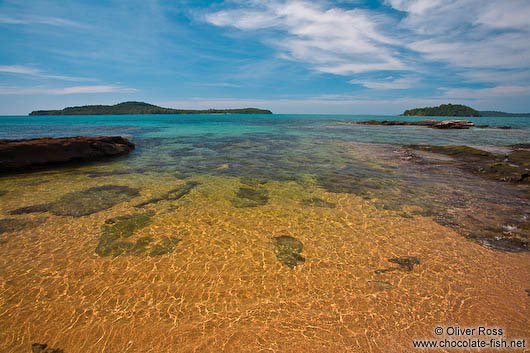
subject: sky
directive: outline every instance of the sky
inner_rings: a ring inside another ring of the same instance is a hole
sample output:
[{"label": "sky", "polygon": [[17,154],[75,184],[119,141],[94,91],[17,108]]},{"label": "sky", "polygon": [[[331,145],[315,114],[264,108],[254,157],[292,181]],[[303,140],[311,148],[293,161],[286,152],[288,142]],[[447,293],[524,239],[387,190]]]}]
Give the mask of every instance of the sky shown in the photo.
[{"label": "sky", "polygon": [[125,101],[142,101],[167,107],[189,109],[258,107],[269,109],[276,113],[352,114],[398,114],[407,109],[446,103],[465,104],[479,110],[497,110],[511,112],[530,112],[530,0],[283,0],[222,0],[214,1],[192,0],[86,0],[0,0],[0,115],[24,115],[36,109],[61,109],[67,106],[94,104],[114,104]]}]

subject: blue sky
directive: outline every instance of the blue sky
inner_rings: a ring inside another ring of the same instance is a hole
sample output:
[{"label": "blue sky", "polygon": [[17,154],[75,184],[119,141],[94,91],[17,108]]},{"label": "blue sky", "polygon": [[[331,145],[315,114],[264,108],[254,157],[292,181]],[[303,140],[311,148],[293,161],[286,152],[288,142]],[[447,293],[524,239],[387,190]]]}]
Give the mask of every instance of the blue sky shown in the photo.
[{"label": "blue sky", "polygon": [[291,0],[280,1],[234,0],[205,1],[199,0],[165,1],[150,0],[106,1],[84,1],[8,0],[0,2],[0,114],[26,114],[35,109],[55,109],[84,104],[112,104],[133,99],[176,108],[220,108],[257,107],[268,108],[278,113],[393,114],[411,107],[436,105],[449,102],[467,104],[477,109],[530,113],[530,0],[392,0],[368,1],[359,0],[313,1]]}]

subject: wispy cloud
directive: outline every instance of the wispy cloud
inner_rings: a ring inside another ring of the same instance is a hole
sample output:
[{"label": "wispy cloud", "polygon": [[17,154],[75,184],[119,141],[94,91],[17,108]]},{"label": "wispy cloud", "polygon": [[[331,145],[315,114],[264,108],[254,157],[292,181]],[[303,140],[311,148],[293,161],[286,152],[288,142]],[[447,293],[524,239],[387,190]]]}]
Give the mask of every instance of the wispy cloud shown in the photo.
[{"label": "wispy cloud", "polygon": [[61,18],[54,17],[38,16],[32,16],[34,15],[26,16],[12,17],[4,16],[0,15],[0,24],[25,25],[36,24],[40,24],[56,26],[64,26],[73,27],[86,28],[88,25]]},{"label": "wispy cloud", "polygon": [[367,88],[381,90],[407,89],[412,87],[419,82],[419,78],[402,78],[396,79],[389,77],[383,80],[350,80],[349,82],[353,84],[357,84],[362,85]]},{"label": "wispy cloud", "polygon": [[380,28],[393,20],[383,14],[360,9],[349,10],[336,7],[330,8],[318,3],[297,0],[295,1],[275,1],[269,2],[241,1],[243,8],[218,11],[209,14],[205,17],[206,21],[217,26],[230,26],[244,31],[275,30],[274,36],[262,38],[264,41],[270,43],[280,50],[283,58],[309,63],[313,68],[321,72],[343,75],[360,72],[383,70],[407,70],[407,66],[392,48],[401,44],[400,40],[383,34]]},{"label": "wispy cloud", "polygon": [[68,81],[74,81],[78,82],[89,81],[95,81],[95,79],[78,77],[67,76],[59,75],[53,75],[47,74],[38,69],[30,67],[17,65],[12,65],[10,66],[0,66],[0,73],[4,73],[26,75],[36,77],[54,79]]},{"label": "wispy cloud", "polygon": [[105,93],[127,93],[136,92],[137,89],[113,85],[92,85],[90,86],[78,86],[59,88],[35,87],[0,87],[0,95],[29,95],[34,94],[57,95],[82,94]]}]

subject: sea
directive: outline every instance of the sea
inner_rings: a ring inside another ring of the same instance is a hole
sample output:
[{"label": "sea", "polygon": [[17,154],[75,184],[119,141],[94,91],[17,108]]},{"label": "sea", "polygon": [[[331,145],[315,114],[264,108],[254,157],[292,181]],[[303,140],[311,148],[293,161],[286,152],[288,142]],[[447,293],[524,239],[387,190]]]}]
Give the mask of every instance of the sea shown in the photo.
[{"label": "sea", "polygon": [[[450,156],[425,153],[416,159],[409,145],[466,145],[501,156],[510,152],[510,145],[530,142],[530,118],[464,118],[487,128],[441,130],[418,126],[380,126],[355,124],[367,120],[424,120],[420,117],[357,115],[130,115],[108,116],[0,116],[0,140],[76,136],[125,136],[137,146],[127,157],[0,176],[0,352],[45,352],[41,345],[72,352],[409,352],[421,340],[458,345],[467,340],[497,340],[530,342],[530,253],[506,241],[530,231],[530,187],[493,180],[471,173]],[[455,328],[475,328],[474,335],[457,334]],[[486,334],[478,328],[498,329]]]}]

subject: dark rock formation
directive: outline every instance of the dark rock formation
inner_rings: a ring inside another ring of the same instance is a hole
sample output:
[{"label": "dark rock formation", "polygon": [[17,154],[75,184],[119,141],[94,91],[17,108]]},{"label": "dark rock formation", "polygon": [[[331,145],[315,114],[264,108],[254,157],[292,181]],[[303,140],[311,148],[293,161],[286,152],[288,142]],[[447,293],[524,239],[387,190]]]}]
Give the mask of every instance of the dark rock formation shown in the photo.
[{"label": "dark rock formation", "polygon": [[471,127],[474,127],[474,123],[470,122],[466,120],[448,120],[442,121],[427,119],[428,120],[415,121],[409,122],[411,121],[385,120],[383,121],[371,120],[360,122],[357,124],[370,125],[378,125],[393,126],[397,125],[402,126],[408,125],[413,126],[422,126],[440,129],[467,129]]},{"label": "dark rock formation", "polygon": [[64,163],[84,161],[93,161],[108,157],[118,156],[129,153],[136,146],[123,137],[117,136],[90,137],[82,136],[78,137],[58,138],[44,138],[21,140],[0,140],[0,172],[20,171],[29,168],[47,166]]}]

